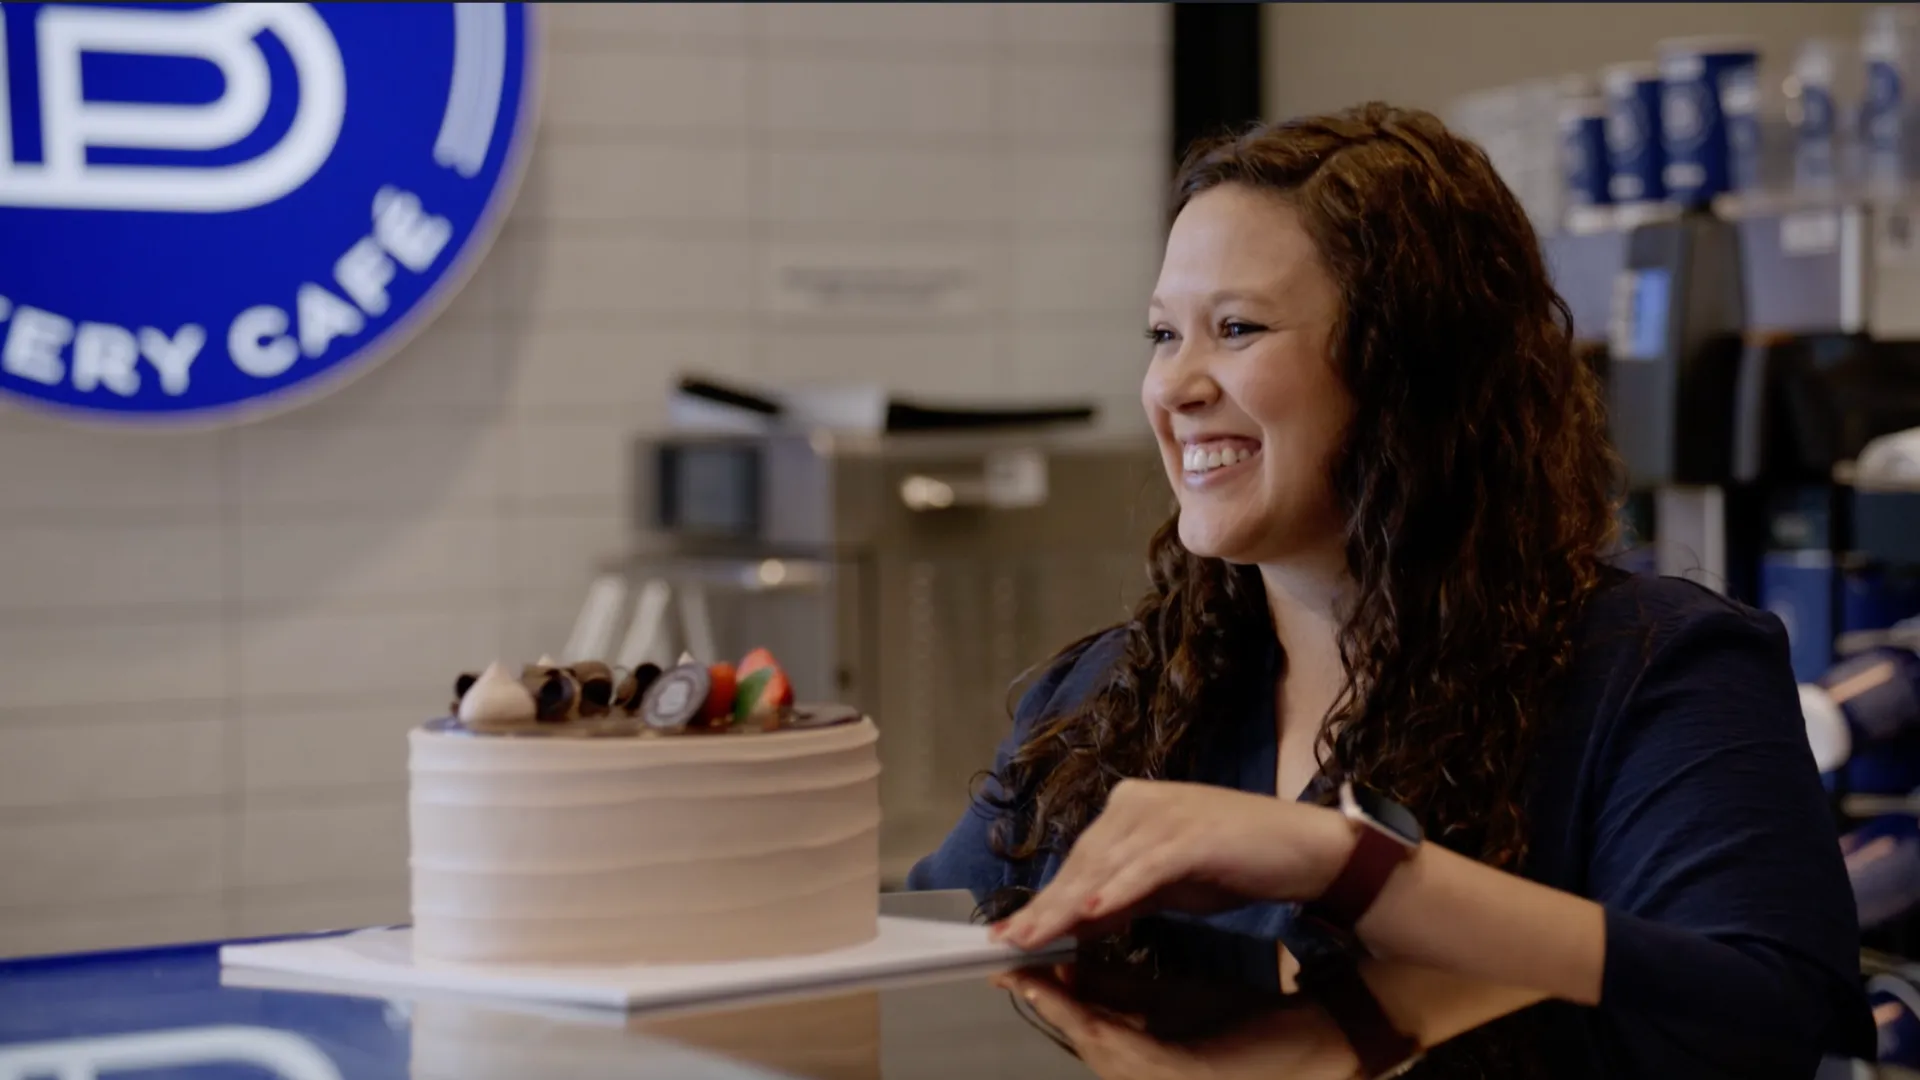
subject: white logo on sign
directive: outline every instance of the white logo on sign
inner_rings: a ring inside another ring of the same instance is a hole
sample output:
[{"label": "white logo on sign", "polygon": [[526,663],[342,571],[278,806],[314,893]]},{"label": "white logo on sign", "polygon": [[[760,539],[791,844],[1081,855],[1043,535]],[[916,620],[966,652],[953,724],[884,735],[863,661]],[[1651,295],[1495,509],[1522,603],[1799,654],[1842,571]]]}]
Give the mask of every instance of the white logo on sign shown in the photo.
[{"label": "white logo on sign", "polygon": [[[346,103],[345,73],[337,42],[311,5],[295,3],[231,3],[182,12],[48,6],[37,18],[37,43],[43,162],[18,164],[13,158],[5,65],[4,26],[0,26],[0,205],[93,209],[215,212],[240,210],[273,201],[304,184],[330,155],[341,129]],[[194,105],[86,100],[80,66],[84,53],[171,56],[205,60],[220,68],[224,91],[214,102]],[[254,38],[271,31],[290,55],[298,78],[299,103],[289,130],[276,145],[251,160],[214,167],[101,164],[87,162],[88,149],[103,147],[205,152],[231,146],[257,130],[273,92],[266,57]]]},{"label": "white logo on sign", "polygon": [[1662,123],[1666,134],[1681,144],[1693,144],[1704,136],[1705,117],[1702,96],[1704,89],[1697,84],[1680,84],[1666,86],[1662,99]]},{"label": "white logo on sign", "polygon": [[1606,128],[1607,142],[1611,150],[1624,156],[1637,152],[1645,139],[1645,127],[1641,118],[1641,105],[1636,99],[1617,99],[1610,104]]}]

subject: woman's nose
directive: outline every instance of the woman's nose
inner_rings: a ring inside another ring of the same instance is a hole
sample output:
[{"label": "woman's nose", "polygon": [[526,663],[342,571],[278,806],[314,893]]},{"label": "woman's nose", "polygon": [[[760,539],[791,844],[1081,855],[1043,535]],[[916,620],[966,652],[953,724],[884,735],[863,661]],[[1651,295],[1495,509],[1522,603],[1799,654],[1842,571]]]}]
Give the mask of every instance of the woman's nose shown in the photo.
[{"label": "woman's nose", "polygon": [[1201,348],[1183,342],[1177,351],[1157,359],[1149,368],[1146,381],[1148,397],[1160,408],[1170,413],[1198,411],[1212,405],[1220,396],[1219,386],[1211,377]]}]

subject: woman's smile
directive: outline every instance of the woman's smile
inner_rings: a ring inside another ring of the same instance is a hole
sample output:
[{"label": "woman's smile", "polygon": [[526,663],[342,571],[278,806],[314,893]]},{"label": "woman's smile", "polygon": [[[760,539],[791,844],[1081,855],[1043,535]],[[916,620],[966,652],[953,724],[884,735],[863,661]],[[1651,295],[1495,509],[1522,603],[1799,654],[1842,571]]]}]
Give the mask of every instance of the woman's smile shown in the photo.
[{"label": "woman's smile", "polygon": [[1261,445],[1258,440],[1235,436],[1192,439],[1181,442],[1182,480],[1185,487],[1195,490],[1211,489],[1252,473],[1258,466]]}]

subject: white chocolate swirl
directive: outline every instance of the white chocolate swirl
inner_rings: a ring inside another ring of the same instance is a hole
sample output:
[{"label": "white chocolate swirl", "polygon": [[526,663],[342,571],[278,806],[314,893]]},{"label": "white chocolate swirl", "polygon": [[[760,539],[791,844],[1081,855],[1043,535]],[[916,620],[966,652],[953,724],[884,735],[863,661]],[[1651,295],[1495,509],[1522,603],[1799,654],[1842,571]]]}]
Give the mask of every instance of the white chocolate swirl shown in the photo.
[{"label": "white chocolate swirl", "polygon": [[477,730],[496,729],[534,723],[536,716],[536,704],[534,698],[520,682],[508,675],[497,661],[491,663],[461,698],[457,718],[464,724]]}]

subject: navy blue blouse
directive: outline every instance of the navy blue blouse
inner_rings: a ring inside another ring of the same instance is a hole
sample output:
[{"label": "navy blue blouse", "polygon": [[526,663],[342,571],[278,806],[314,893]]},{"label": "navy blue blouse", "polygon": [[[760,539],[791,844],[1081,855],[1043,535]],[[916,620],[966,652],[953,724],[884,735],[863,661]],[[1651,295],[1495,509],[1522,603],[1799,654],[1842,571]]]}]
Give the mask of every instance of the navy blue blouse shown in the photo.
[{"label": "navy blue blouse", "polygon": [[[1780,621],[1681,580],[1620,574],[1589,604],[1561,709],[1540,736],[1529,812],[1530,844],[1525,876],[1605,905],[1607,934],[1602,1006],[1592,1011],[1549,1005],[1554,1039],[1580,1039],[1597,1076],[1811,1076],[1823,1052],[1872,1058],[1874,1034],[1859,980],[1858,923],[1833,820],[1806,739]],[[1059,859],[1020,869],[994,855],[987,840],[994,812],[977,798],[939,849],[912,869],[910,889],[966,888],[982,898],[1003,885],[1041,885],[1057,871]],[[1262,694],[1212,747],[1188,779],[1254,793],[1275,794],[1277,737],[1272,694]],[[1035,724],[1096,690],[1119,657],[1122,638],[1114,630],[1054,664],[1022,698],[995,768]],[[1326,948],[1293,925],[1293,905],[1260,904],[1207,919],[1221,928],[1283,940],[1300,955]]]}]

